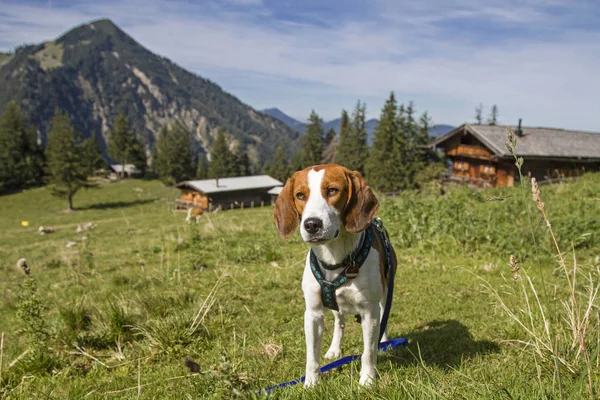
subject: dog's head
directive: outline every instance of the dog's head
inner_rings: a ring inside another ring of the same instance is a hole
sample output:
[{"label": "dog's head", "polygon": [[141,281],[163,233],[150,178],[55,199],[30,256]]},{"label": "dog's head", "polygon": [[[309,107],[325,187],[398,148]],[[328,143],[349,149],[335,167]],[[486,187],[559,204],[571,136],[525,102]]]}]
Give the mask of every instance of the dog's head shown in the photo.
[{"label": "dog's head", "polygon": [[285,239],[291,235],[299,224],[302,238],[305,242],[320,243],[329,241],[338,237],[342,229],[352,233],[357,233],[367,228],[375,216],[379,208],[379,203],[364,179],[360,173],[335,164],[326,164],[307,168],[297,172],[287,180],[286,184],[278,196],[273,214],[281,237]]}]

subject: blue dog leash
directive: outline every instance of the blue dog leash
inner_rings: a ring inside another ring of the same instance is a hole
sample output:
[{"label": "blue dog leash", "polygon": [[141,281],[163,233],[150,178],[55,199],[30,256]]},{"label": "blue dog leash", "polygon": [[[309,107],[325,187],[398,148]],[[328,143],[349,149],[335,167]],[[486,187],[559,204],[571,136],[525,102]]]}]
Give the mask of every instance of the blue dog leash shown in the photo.
[{"label": "blue dog leash", "polygon": [[[322,367],[319,369],[321,374],[340,367],[349,363],[361,357],[361,355],[350,355],[337,360]],[[408,344],[408,340],[404,338],[397,338],[385,342],[381,342],[378,346],[380,351],[386,351],[395,349],[401,346],[405,346]],[[282,383],[263,389],[257,393],[259,396],[267,393],[272,390],[292,386],[305,381],[305,376],[300,377],[302,378]]]},{"label": "blue dog leash", "polygon": [[[376,218],[373,223],[379,234],[383,242],[387,260],[389,266],[388,281],[388,291],[384,311],[380,325],[379,342],[386,330],[392,302],[395,271],[393,261],[390,241],[388,233],[383,224],[380,218]],[[325,365],[319,369],[321,374],[340,367],[349,363],[361,357],[361,355],[350,355]],[[398,348],[400,346],[406,346],[409,341],[405,338],[398,338],[379,343],[378,349],[384,352]],[[258,392],[257,395],[263,395],[275,389],[283,388],[305,382],[305,376],[300,377],[302,378],[278,384],[264,389]]]}]

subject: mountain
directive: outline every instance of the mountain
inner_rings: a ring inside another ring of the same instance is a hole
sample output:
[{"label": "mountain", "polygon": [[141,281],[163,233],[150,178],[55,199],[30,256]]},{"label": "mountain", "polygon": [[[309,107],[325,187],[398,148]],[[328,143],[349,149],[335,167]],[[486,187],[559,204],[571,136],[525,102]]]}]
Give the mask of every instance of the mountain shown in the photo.
[{"label": "mountain", "polygon": [[277,108],[268,108],[260,111],[263,113],[270,116],[282,122],[291,128],[302,133],[304,133],[306,129],[306,124],[299,121],[289,116]]},{"label": "mountain", "polygon": [[277,144],[283,140],[293,148],[298,148],[300,134],[273,117],[260,113],[223,90],[215,83],[186,71],[169,60],[150,52],[109,20],[103,19],[76,27],[55,40],[35,45],[21,46],[11,55],[0,55],[0,113],[4,110],[7,103],[14,99],[20,103],[32,124],[36,126],[43,142],[49,130],[49,123],[57,106],[68,112],[76,129],[88,138],[98,131],[102,134],[102,145],[105,149],[107,138],[117,115],[122,111],[127,114],[134,130],[142,137],[148,147],[156,140],[156,136],[163,125],[181,121],[193,135],[195,151],[210,152],[218,127],[225,127],[234,142],[245,146],[252,160],[262,162],[270,158]]},{"label": "mountain", "polygon": [[[269,108],[261,111],[264,113],[278,119],[283,122],[289,127],[296,130],[301,133],[305,133],[307,124],[301,122],[289,116],[277,108]],[[439,124],[437,125],[433,125],[429,130],[429,135],[433,137],[439,137],[453,130],[455,127],[443,124]],[[378,119],[370,119],[366,121],[366,125],[368,136],[368,143],[370,146],[373,136],[374,130],[378,123]],[[332,127],[338,134],[341,120],[340,118],[329,121],[323,123],[323,128],[326,133]]]},{"label": "mountain", "polygon": [[442,124],[437,124],[428,129],[429,135],[433,137],[440,137],[451,131],[455,129],[456,127],[450,125]]}]

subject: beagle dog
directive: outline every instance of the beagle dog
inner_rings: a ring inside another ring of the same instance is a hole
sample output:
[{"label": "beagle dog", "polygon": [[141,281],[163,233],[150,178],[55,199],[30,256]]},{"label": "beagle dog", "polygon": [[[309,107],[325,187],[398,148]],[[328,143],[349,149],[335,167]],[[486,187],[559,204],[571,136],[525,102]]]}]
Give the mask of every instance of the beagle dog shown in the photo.
[{"label": "beagle dog", "polygon": [[[364,350],[361,359],[360,385],[371,385],[376,379],[376,368],[380,323],[384,308],[387,291],[386,255],[383,242],[380,235],[369,233],[380,204],[360,173],[335,164],[329,164],[310,167],[297,172],[290,178],[278,196],[273,213],[280,236],[284,239],[289,237],[300,224],[301,238],[311,246],[306,259],[302,283],[306,306],[304,318],[304,326],[306,342],[306,364],[305,387],[313,386],[318,382],[322,336],[324,328],[324,308],[331,308],[334,316],[334,329],[332,342],[325,356],[328,360],[341,356],[341,343],[344,331],[346,314],[359,316],[363,334]],[[329,293],[325,293],[326,286],[340,277],[348,275],[346,280]],[[348,263],[348,259],[353,260],[359,250],[363,256],[359,271]],[[391,259],[396,262],[394,251],[390,247]],[[387,341],[387,335],[384,331],[382,341]]]}]

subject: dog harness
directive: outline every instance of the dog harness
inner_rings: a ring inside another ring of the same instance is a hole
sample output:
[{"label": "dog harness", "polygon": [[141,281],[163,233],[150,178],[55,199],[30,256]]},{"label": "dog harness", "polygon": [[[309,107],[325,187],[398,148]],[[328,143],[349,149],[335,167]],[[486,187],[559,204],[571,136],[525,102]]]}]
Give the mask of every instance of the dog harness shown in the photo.
[{"label": "dog harness", "polygon": [[[372,246],[373,232],[377,232],[380,236],[386,253],[385,272],[387,272],[391,263],[391,249],[387,233],[380,219],[378,217],[364,232],[361,245],[340,263],[333,265],[328,265],[320,261],[312,250],[310,252],[310,265],[313,275],[321,287],[321,297],[323,305],[328,308],[333,310],[340,311],[336,300],[336,289],[349,280],[357,277],[360,269],[367,257]],[[334,270],[344,267],[343,271],[332,281],[325,280],[321,267],[327,270]]]}]

